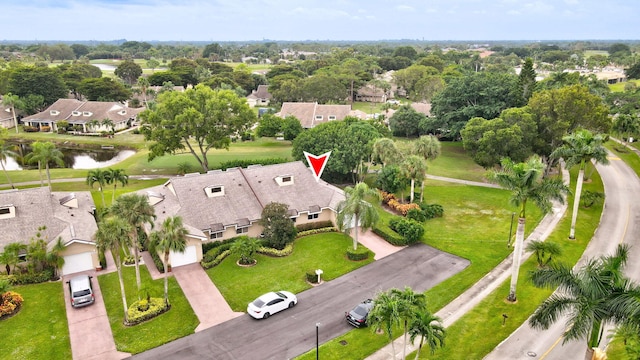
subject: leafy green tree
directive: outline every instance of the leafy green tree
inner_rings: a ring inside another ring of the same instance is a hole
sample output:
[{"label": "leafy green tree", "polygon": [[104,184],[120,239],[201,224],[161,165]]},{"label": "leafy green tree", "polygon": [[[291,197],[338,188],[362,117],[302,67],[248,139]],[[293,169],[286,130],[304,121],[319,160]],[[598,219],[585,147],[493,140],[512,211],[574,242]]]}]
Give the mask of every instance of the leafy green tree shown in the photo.
[{"label": "leafy green tree", "polygon": [[100,78],[86,78],[81,81],[78,89],[81,94],[91,101],[108,101],[121,102],[130,98],[132,94],[127,88],[119,82],[107,77],[102,77]]},{"label": "leafy green tree", "polygon": [[161,63],[157,60],[153,58],[150,58],[150,59],[146,61],[146,66],[153,71],[151,72],[154,73],[156,68],[158,68],[160,64]]},{"label": "leafy green tree", "polygon": [[374,206],[366,200],[371,197],[379,202],[380,194],[376,189],[371,188],[365,183],[361,182],[352,187],[349,186],[344,189],[345,199],[338,204],[337,209],[337,216],[336,220],[338,229],[347,233],[353,226],[354,230],[353,248],[357,250],[358,240],[358,225],[364,231],[374,226],[379,219],[379,216]]},{"label": "leafy green tree", "polygon": [[274,114],[264,114],[259,121],[258,127],[256,129],[256,135],[262,137],[273,137],[282,131],[284,119]]},{"label": "leafy green tree", "polygon": [[402,171],[398,165],[388,165],[381,169],[378,173],[376,181],[376,186],[384,191],[391,193],[395,193],[401,190],[406,188],[409,184],[409,180],[402,175]]},{"label": "leafy green tree", "polygon": [[538,267],[544,267],[548,265],[554,258],[560,256],[562,253],[562,249],[557,243],[537,240],[533,240],[527,244],[525,250],[529,252],[533,252],[536,256]]},{"label": "leafy green tree", "polygon": [[402,173],[404,177],[410,179],[411,190],[410,197],[410,202],[413,203],[414,201],[415,181],[422,181],[426,178],[426,174],[427,168],[426,160],[420,156],[416,155],[410,155],[400,164],[400,168]]},{"label": "leafy green tree", "polygon": [[264,238],[267,240],[271,247],[281,250],[288,244],[292,242],[295,238],[297,231],[288,213],[288,205],[275,202],[273,202],[266,205],[263,209],[259,223],[263,228]]},{"label": "leafy green tree", "polygon": [[141,66],[137,64],[132,60],[125,60],[118,65],[113,73],[120,78],[128,84],[131,85],[142,75],[142,70]]},{"label": "leafy green tree", "polygon": [[112,203],[115,201],[115,197],[117,185],[119,182],[124,188],[128,183],[129,177],[126,173],[124,169],[108,169],[106,172],[106,180],[107,184],[113,184]]},{"label": "leafy green tree", "polygon": [[19,256],[20,252],[27,249],[27,245],[18,242],[14,242],[8,244],[4,246],[3,253],[0,254],[0,263],[5,264],[5,268],[7,275],[11,275],[12,267],[15,272],[15,268],[19,261]]},{"label": "leafy green tree", "polygon": [[251,238],[247,236],[241,236],[232,244],[230,250],[231,252],[240,256],[239,263],[242,265],[250,265],[255,263],[254,255],[260,246],[259,241],[255,238]]},{"label": "leafy green tree", "polygon": [[389,120],[389,125],[394,135],[408,137],[417,135],[419,131],[419,124],[425,116],[424,114],[418,112],[409,105],[403,105],[393,114]]},{"label": "leafy green tree", "polygon": [[[4,140],[0,140],[0,165],[12,189],[16,189],[5,167],[6,162],[8,157],[14,157],[18,155],[15,152],[11,150],[11,148]],[[1,134],[3,129],[6,132],[3,128],[0,132]]]},{"label": "leafy green tree", "polygon": [[203,50],[202,55],[203,58],[211,58],[214,60],[220,60],[224,54],[224,49],[217,43],[212,43],[206,45]]},{"label": "leafy green tree", "polygon": [[614,119],[612,130],[618,132],[622,136],[625,146],[630,136],[637,136],[640,132],[640,119],[637,115],[625,114],[620,114]]},{"label": "leafy green tree", "polygon": [[108,185],[108,178],[109,174],[108,171],[103,170],[99,168],[97,169],[89,170],[86,180],[86,184],[93,188],[93,185],[97,183],[99,187],[99,190],[101,195],[103,208],[106,208],[106,204],[104,196],[104,188],[107,183]]},{"label": "leafy green tree", "polygon": [[186,246],[186,236],[188,233],[183,224],[182,218],[180,216],[168,217],[163,221],[161,231],[153,231],[150,238],[154,243],[154,248],[163,254],[164,276],[164,293],[165,305],[169,306],[168,289],[168,277],[169,257],[171,251],[175,252],[184,253]]},{"label": "leafy green tree", "polygon": [[283,120],[282,125],[282,131],[284,139],[290,141],[294,140],[300,133],[304,130],[299,120],[293,116],[289,115]]},{"label": "leafy green tree", "polygon": [[[432,160],[436,159],[441,153],[441,144],[439,140],[433,135],[429,135],[425,136],[422,136],[413,143],[413,154],[423,157],[425,161]],[[424,187],[425,183],[426,175],[425,176],[421,183],[421,189],[420,202],[423,202]]]},{"label": "leafy green tree", "polygon": [[232,90],[214,90],[203,85],[198,85],[194,88],[188,89],[184,92],[166,92],[159,95],[155,108],[143,111],[140,115],[143,125],[142,129],[146,140],[155,141],[150,147],[149,160],[187,148],[196,159],[204,171],[208,171],[209,167],[207,154],[210,149],[228,149],[231,141],[230,137],[242,133],[257,120],[255,115],[244,99],[240,99]]},{"label": "leafy green tree", "polygon": [[502,159],[502,169],[490,173],[490,178],[504,188],[512,192],[510,202],[520,208],[518,218],[515,243],[509,296],[507,301],[516,302],[516,290],[524,240],[527,202],[531,200],[544,213],[550,212],[552,206],[551,199],[564,203],[563,194],[568,192],[567,187],[562,183],[562,179],[543,177],[545,166],[539,157],[534,155],[525,162],[519,163],[514,163],[509,159]]},{"label": "leafy green tree", "polygon": [[529,320],[529,325],[536,329],[547,329],[563,315],[567,316],[566,329],[563,335],[563,343],[574,340],[587,339],[587,358],[591,358],[593,348],[599,345],[602,334],[602,325],[607,324],[624,324],[637,310],[638,300],[628,301],[638,295],[638,286],[630,281],[623,271],[628,259],[628,249],[627,245],[620,244],[613,255],[603,255],[598,258],[592,258],[575,270],[568,266],[561,264],[554,264],[549,267],[539,269],[532,273],[531,278],[535,286],[557,290],[539,306]]},{"label": "leafy green tree", "polygon": [[415,360],[419,360],[420,352],[425,342],[429,347],[432,355],[434,354],[437,348],[442,348],[445,344],[446,331],[441,322],[441,319],[425,309],[421,311],[417,311],[409,327],[410,342],[414,342],[417,337],[421,337],[416,354]]},{"label": "leafy green tree", "polygon": [[629,67],[630,68],[625,69],[625,75],[630,79],[640,79],[640,62],[636,62],[636,63]]},{"label": "leafy green tree", "polygon": [[125,220],[129,225],[131,242],[134,252],[134,260],[136,275],[136,281],[138,292],[141,287],[141,283],[139,267],[139,254],[140,242],[139,231],[143,231],[142,228],[146,224],[153,228],[156,216],[154,207],[149,202],[147,196],[135,193],[131,193],[120,196],[112,205],[109,212]]},{"label": "leafy green tree", "polygon": [[60,98],[65,98],[67,94],[67,90],[60,73],[59,69],[44,67],[23,66],[11,71],[9,79],[7,91],[22,98],[32,95],[38,95],[43,96],[45,106],[48,106]]},{"label": "leafy green tree", "polygon": [[17,134],[19,131],[18,127],[18,123],[16,115],[16,108],[18,108],[22,107],[22,103],[19,97],[19,96],[9,93],[2,96],[2,103],[4,106],[9,108],[13,117],[15,130]]},{"label": "leafy green tree", "polygon": [[63,156],[62,152],[56,148],[54,143],[50,142],[43,142],[37,141],[32,144],[32,152],[26,156],[26,160],[30,163],[38,163],[40,168],[40,164],[44,164],[46,172],[49,188],[51,191],[51,180],[49,164],[54,163],[60,166],[64,166]]},{"label": "leafy green tree", "polygon": [[571,239],[575,239],[575,229],[579,207],[584,175],[584,171],[587,164],[593,160],[597,163],[606,165],[610,162],[607,157],[607,151],[603,144],[606,138],[599,134],[594,135],[589,130],[578,130],[571,134],[563,137],[564,144],[555,150],[551,155],[552,158],[563,158],[566,163],[566,167],[570,168],[576,165],[579,165],[579,170],[574,197],[574,201],[571,226],[569,237]]},{"label": "leafy green tree", "polygon": [[125,220],[116,216],[110,216],[99,223],[98,229],[95,235],[97,246],[100,251],[104,253],[105,251],[110,250],[114,260],[117,270],[124,313],[125,323],[128,318],[128,309],[126,296],[121,267],[122,265],[120,254],[120,248],[130,246],[131,244],[130,235],[132,231],[131,225]]}]

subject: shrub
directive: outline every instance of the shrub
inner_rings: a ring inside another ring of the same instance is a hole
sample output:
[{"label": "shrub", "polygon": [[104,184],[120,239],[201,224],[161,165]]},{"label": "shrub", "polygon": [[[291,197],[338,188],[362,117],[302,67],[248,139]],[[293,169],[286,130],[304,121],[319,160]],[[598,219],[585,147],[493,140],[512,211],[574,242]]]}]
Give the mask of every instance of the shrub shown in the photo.
[{"label": "shrub", "polygon": [[374,226],[372,230],[375,234],[381,237],[386,241],[391,244],[397,246],[402,246],[406,245],[405,239],[395,232],[390,229],[379,227]]},{"label": "shrub", "polygon": [[17,273],[12,275],[9,279],[12,285],[21,285],[42,283],[54,279],[53,272],[50,268],[41,272],[35,272]]},{"label": "shrub", "polygon": [[159,272],[164,273],[164,265],[162,260],[159,255],[155,249],[151,250],[149,250],[149,254],[150,254],[154,263],[154,264]]},{"label": "shrub", "polygon": [[368,249],[363,246],[358,245],[357,249],[355,250],[351,246],[347,248],[347,253],[346,251],[347,257],[348,259],[354,261],[359,261],[364,260],[368,258],[370,253]]},{"label": "shrub", "polygon": [[444,213],[444,210],[442,206],[438,204],[431,204],[421,203],[420,207],[428,219],[431,219],[437,217],[442,217]]},{"label": "shrub", "polygon": [[233,243],[229,242],[216,247],[212,248],[205,253],[203,257],[203,262],[208,262],[212,261],[225,251],[230,250],[231,247]]},{"label": "shrub", "polygon": [[318,275],[315,273],[315,269],[314,269],[306,272],[306,281],[313,284],[318,284]]},{"label": "shrub", "polygon": [[414,220],[402,218],[390,219],[389,224],[390,228],[395,231],[399,234],[403,236],[406,244],[412,244],[420,240],[424,233],[424,229],[421,224]]},{"label": "shrub", "polygon": [[32,126],[24,126],[23,129],[26,132],[38,132],[40,131],[39,128]]},{"label": "shrub", "polygon": [[281,250],[265,246],[262,246],[258,248],[257,252],[264,255],[275,257],[282,257],[290,255],[293,251],[293,243],[289,243],[282,249]]},{"label": "shrub", "polygon": [[299,238],[305,236],[322,233],[331,232],[336,232],[339,230],[338,229],[332,226],[330,227],[318,228],[304,231],[298,232],[296,238]]},{"label": "shrub", "polygon": [[217,168],[220,169],[225,170],[229,168],[241,167],[244,168],[248,167],[250,165],[259,164],[264,165],[279,164],[288,162],[289,160],[282,158],[267,158],[263,159],[254,160],[248,159],[237,159],[224,162],[220,164]]},{"label": "shrub", "polygon": [[396,200],[396,198],[394,194],[392,193],[388,193],[384,191],[380,191],[381,196],[383,204],[388,204],[390,200]]},{"label": "shrub", "polygon": [[333,227],[333,223],[330,221],[317,221],[319,222],[314,222],[297,225],[296,224],[296,228],[298,232],[302,232],[315,229],[325,228],[329,227]]},{"label": "shrub", "polygon": [[0,295],[0,318],[5,316],[9,316],[13,314],[19,310],[24,300],[21,295],[13,291],[9,291]]},{"label": "shrub", "polygon": [[581,201],[580,202],[583,207],[588,208],[592,206],[597,203],[600,203],[604,198],[604,194],[600,192],[596,192],[588,190],[586,190],[582,193],[581,197]]},{"label": "shrub", "polygon": [[215,241],[207,242],[202,244],[203,253],[205,253],[205,254],[210,250],[214,248],[222,246],[226,246],[236,241],[239,237],[240,236],[236,236],[236,237],[231,238],[220,241]]},{"label": "shrub", "polygon": [[210,261],[205,261],[204,258],[201,262],[201,266],[205,269],[209,269],[217,265],[225,259],[231,252],[231,250],[227,249],[220,253],[220,254]]},{"label": "shrub", "polygon": [[50,126],[41,126],[40,131],[45,132],[50,132],[51,128]]},{"label": "shrub", "polygon": [[425,222],[427,219],[427,217],[424,212],[420,209],[410,209],[407,213],[407,218],[421,223]]},{"label": "shrub", "polygon": [[[171,306],[167,306],[162,298],[150,298],[148,302],[146,298],[133,303],[129,308],[127,312],[128,320],[124,325],[130,326],[138,324],[155,317],[169,310]],[[145,308],[147,310],[140,310]]]},{"label": "shrub", "polygon": [[[127,255],[129,256],[125,256],[123,260],[124,265],[131,265],[135,264],[135,259],[134,255]],[[140,260],[140,255],[138,260],[139,262]]]}]

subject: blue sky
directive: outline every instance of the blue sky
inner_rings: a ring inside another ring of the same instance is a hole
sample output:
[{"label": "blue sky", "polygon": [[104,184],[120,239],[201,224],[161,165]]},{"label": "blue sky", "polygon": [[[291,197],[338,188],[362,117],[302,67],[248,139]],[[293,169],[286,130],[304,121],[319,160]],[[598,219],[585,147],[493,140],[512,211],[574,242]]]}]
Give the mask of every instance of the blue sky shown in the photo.
[{"label": "blue sky", "polygon": [[620,40],[635,40],[640,38],[640,0],[357,0],[94,0],[4,0],[0,8],[1,40],[105,40],[122,39],[141,41],[237,41],[270,39],[275,40],[390,40],[401,39],[438,40],[576,40],[587,39]]}]

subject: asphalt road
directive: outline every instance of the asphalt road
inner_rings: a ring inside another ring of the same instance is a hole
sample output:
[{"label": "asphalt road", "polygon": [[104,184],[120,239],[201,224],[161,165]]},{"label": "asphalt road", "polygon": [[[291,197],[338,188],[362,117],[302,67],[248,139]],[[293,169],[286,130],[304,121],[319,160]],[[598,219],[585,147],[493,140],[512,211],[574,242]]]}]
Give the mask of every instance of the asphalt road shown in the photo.
[{"label": "asphalt road", "polygon": [[[635,173],[620,159],[610,154],[610,166],[597,165],[606,192],[605,208],[598,228],[578,264],[582,264],[584,259],[596,257],[605,254],[612,254],[619,243],[625,243],[631,245],[628,264],[625,272],[636,281],[640,281],[640,262],[633,260],[640,258],[640,186],[640,181]],[[563,343],[562,333],[564,332],[566,320],[563,318],[558,320],[550,329],[542,331],[534,330],[526,323],[516,330],[511,336],[498,346],[484,360],[520,359],[559,360],[584,359],[586,348],[586,340]],[[603,350],[608,342],[605,334],[600,345]]]},{"label": "asphalt road", "polygon": [[[244,360],[289,359],[316,348],[316,323],[319,323],[319,341],[322,343],[353,329],[344,319],[344,312],[349,310],[363,299],[374,297],[377,292],[395,288],[411,287],[414,291],[423,292],[459,272],[469,265],[469,261],[422,244],[416,244],[338,278],[298,294],[298,305],[293,308],[274,315],[267,320],[255,320],[247,314],[205,330],[131,357],[133,359],[214,359],[218,360],[233,359]],[[367,328],[358,331],[369,331]]]}]

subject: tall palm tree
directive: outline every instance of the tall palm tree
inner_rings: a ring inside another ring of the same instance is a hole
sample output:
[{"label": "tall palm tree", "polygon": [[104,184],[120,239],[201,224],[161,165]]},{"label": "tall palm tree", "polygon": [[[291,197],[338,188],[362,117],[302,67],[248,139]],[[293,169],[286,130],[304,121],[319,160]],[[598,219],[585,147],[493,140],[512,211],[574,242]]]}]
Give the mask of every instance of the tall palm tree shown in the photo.
[{"label": "tall palm tree", "polygon": [[564,203],[563,195],[569,191],[561,179],[543,178],[545,166],[536,154],[525,162],[521,163],[513,163],[508,157],[502,160],[502,169],[490,173],[490,178],[511,192],[510,203],[520,208],[514,250],[510,288],[510,292],[507,299],[512,302],[516,301],[516,290],[524,240],[526,216],[526,205],[528,200],[532,200],[536,206],[546,213],[552,209],[551,199]]},{"label": "tall palm tree", "polygon": [[337,225],[340,231],[349,231],[353,224],[355,234],[353,243],[354,250],[357,249],[358,241],[358,225],[364,231],[372,227],[378,220],[379,216],[373,205],[364,199],[373,198],[379,201],[380,195],[376,189],[371,188],[365,183],[361,182],[352,187],[346,187],[344,191],[346,198],[337,205]]},{"label": "tall palm tree", "polygon": [[16,134],[17,133],[19,132],[18,125],[15,108],[21,106],[22,102],[18,95],[12,95],[11,93],[6,93],[2,98],[2,104],[10,109],[13,117]]},{"label": "tall palm tree", "polygon": [[445,329],[441,322],[441,319],[425,309],[416,313],[409,327],[410,341],[414,342],[419,335],[420,340],[415,359],[419,359],[420,351],[424,344],[426,342],[429,347],[432,355],[436,349],[444,346],[446,333]]},{"label": "tall palm tree", "polygon": [[99,186],[99,190],[101,195],[103,208],[105,208],[106,204],[104,196],[104,186],[108,183],[107,180],[108,172],[99,168],[97,169],[93,169],[88,172],[86,180],[86,184],[92,187],[96,182]]},{"label": "tall palm tree", "polygon": [[143,94],[143,99],[145,107],[146,108],[148,109],[147,99],[146,94],[147,96],[147,91],[150,85],[148,78],[144,76],[140,76],[137,81],[137,84],[141,91],[142,96]]},{"label": "tall palm tree", "polygon": [[115,125],[114,123],[111,119],[107,118],[106,118],[101,121],[101,123],[102,125],[107,127],[111,129],[112,132],[115,132]]},{"label": "tall palm tree", "polygon": [[405,287],[404,290],[394,289],[390,289],[390,294],[399,299],[399,303],[398,310],[400,318],[403,324],[404,335],[403,346],[403,352],[402,359],[405,359],[408,331],[410,322],[414,319],[416,312],[426,309],[426,296],[422,293],[416,293],[409,287]]},{"label": "tall palm tree", "polygon": [[587,260],[585,264],[575,270],[561,264],[556,264],[546,268],[539,269],[532,273],[531,278],[535,286],[547,288],[558,288],[551,296],[540,305],[529,320],[529,324],[536,329],[547,329],[563,315],[568,315],[567,324],[563,342],[587,338],[587,355],[589,359],[594,347],[598,346],[602,336],[602,327],[605,323],[621,325],[631,318],[638,309],[638,286],[630,281],[623,273],[623,269],[628,259],[628,245],[620,244],[613,255],[605,255]]},{"label": "tall palm tree", "polygon": [[165,304],[169,306],[168,293],[168,274],[169,256],[171,251],[176,252],[184,252],[186,247],[186,236],[189,232],[184,228],[182,218],[178,216],[173,217],[169,217],[164,220],[161,231],[154,231],[151,236],[151,238],[155,245],[155,249],[163,253],[164,277],[164,292]]},{"label": "tall palm tree", "polygon": [[13,156],[14,157],[18,155],[15,152],[11,150],[10,146],[5,143],[4,141],[0,141],[0,165],[12,189],[16,189],[5,167],[5,164],[7,160],[7,157]]},{"label": "tall palm tree", "polygon": [[116,265],[122,298],[125,322],[128,320],[127,312],[128,308],[121,268],[122,264],[120,257],[120,247],[130,245],[130,241],[131,225],[125,220],[117,216],[111,216],[101,221],[95,236],[98,248],[101,251],[111,250],[114,261]]},{"label": "tall palm tree", "polygon": [[426,161],[422,157],[415,155],[410,155],[402,162],[401,167],[402,172],[407,179],[408,177],[411,181],[411,185],[410,202],[413,203],[414,199],[415,181],[422,181],[426,176],[427,166]]},{"label": "tall palm tree", "polygon": [[379,161],[382,163],[382,167],[399,160],[400,156],[400,153],[395,143],[392,139],[386,138],[380,138],[375,140],[372,147],[372,156],[375,161]]},{"label": "tall palm tree", "polygon": [[144,224],[148,224],[153,228],[155,217],[156,219],[155,210],[148,200],[147,196],[133,193],[120,196],[111,206],[110,212],[123,218],[131,226],[130,233],[132,241],[132,246],[134,250],[134,257],[136,276],[136,282],[138,290],[140,291],[141,283],[138,258],[139,256],[139,240],[138,231],[142,231]]},{"label": "tall palm tree", "polygon": [[571,239],[575,239],[575,229],[579,207],[584,175],[586,164],[592,160],[605,165],[609,164],[607,157],[607,151],[603,144],[605,140],[604,136],[598,134],[594,135],[589,130],[578,130],[571,134],[563,137],[564,144],[551,153],[551,157],[558,159],[561,158],[565,159],[567,169],[579,164],[579,170],[574,197],[572,219],[569,237]]},{"label": "tall palm tree", "polygon": [[58,278],[58,274],[60,269],[65,263],[64,257],[59,254],[65,249],[65,247],[60,236],[51,248],[45,255],[45,260],[48,266],[53,269],[54,278]]},{"label": "tall palm tree", "polygon": [[124,188],[128,183],[129,176],[126,174],[124,169],[108,169],[106,178],[108,183],[113,185],[112,200],[112,204],[115,200],[115,197],[117,185],[119,182]]},{"label": "tall palm tree", "polygon": [[[433,135],[428,135],[426,136],[422,136],[414,142],[413,151],[414,154],[422,157],[426,160],[433,160],[437,158],[441,153],[441,144],[437,137]],[[423,202],[424,187],[425,183],[426,175],[421,184],[421,189],[420,202]]]},{"label": "tall palm tree", "polygon": [[387,334],[388,339],[392,347],[393,358],[396,359],[396,354],[394,342],[393,328],[398,325],[400,325],[401,318],[400,317],[399,305],[400,300],[396,297],[386,292],[381,292],[374,300],[374,306],[367,318],[369,323],[374,330],[379,330],[383,329]]},{"label": "tall palm tree", "polygon": [[55,144],[51,142],[41,142],[37,141],[32,144],[32,153],[27,155],[27,161],[33,163],[38,162],[39,165],[39,169],[41,169],[41,164],[44,164],[48,181],[49,188],[51,191],[51,181],[49,164],[52,162],[60,166],[64,166],[63,154],[60,150],[56,148]]}]

